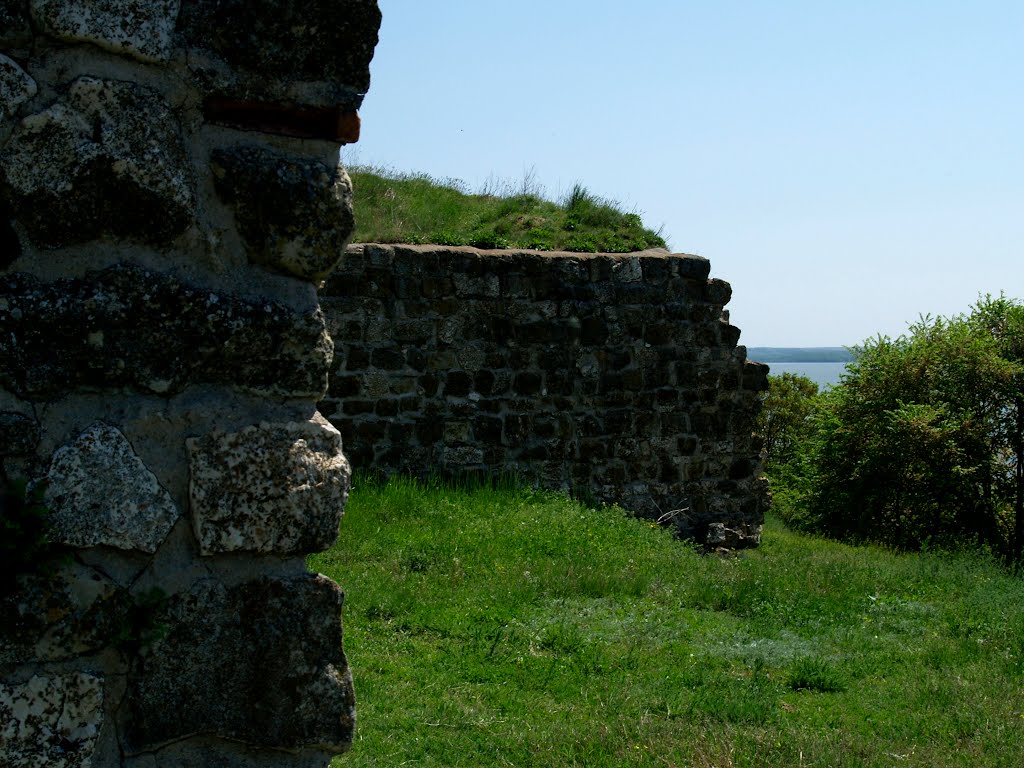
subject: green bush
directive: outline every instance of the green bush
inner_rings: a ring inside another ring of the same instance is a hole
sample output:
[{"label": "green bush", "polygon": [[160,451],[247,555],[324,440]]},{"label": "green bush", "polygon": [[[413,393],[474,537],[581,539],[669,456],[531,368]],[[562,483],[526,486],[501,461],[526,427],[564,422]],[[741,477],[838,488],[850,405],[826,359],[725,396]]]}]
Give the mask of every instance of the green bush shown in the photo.
[{"label": "green bush", "polygon": [[896,340],[880,336],[864,343],[840,385],[813,399],[799,397],[792,385],[786,392],[790,400],[779,400],[777,421],[789,426],[780,433],[800,436],[800,442],[775,437],[768,468],[784,520],[838,538],[876,541],[902,549],[981,546],[1020,563],[1021,557],[1024,417],[1024,305],[1002,297],[983,299],[968,316],[922,320]]}]

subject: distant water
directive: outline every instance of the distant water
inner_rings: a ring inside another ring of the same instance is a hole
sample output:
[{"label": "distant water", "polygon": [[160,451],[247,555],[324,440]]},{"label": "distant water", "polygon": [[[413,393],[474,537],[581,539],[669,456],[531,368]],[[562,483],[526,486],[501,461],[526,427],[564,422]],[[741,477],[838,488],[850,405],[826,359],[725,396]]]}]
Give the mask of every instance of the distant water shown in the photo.
[{"label": "distant water", "polygon": [[839,383],[840,377],[845,370],[847,363],[841,362],[769,362],[770,375],[780,375],[787,372],[806,376],[818,384],[820,388],[826,388]]}]

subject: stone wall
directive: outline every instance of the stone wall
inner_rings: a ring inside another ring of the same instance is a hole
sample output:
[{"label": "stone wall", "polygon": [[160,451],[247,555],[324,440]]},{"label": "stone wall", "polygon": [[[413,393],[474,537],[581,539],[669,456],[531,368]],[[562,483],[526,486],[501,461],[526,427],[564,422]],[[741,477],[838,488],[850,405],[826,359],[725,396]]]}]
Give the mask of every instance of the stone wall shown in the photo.
[{"label": "stone wall", "polygon": [[335,348],[329,395],[319,408],[339,430],[355,467],[416,474],[512,473],[541,485],[620,505],[645,517],[671,521],[682,535],[712,546],[749,546],[758,542],[765,504],[764,481],[759,478],[759,441],[751,434],[768,368],[748,361],[723,308],[732,295],[728,283],[710,278],[707,259],[658,251],[621,255],[491,251],[449,247],[353,245],[320,294]]},{"label": "stone wall", "polygon": [[0,0],[0,499],[4,522],[0,570],[0,766],[245,766],[320,765],[350,744],[354,720],[353,692],[342,644],[340,588],[305,569],[304,557],[333,543],[351,474],[339,433],[315,409],[325,392],[333,351],[314,287],[336,263],[352,228],[350,181],[338,162],[338,143],[354,140],[381,13],[371,0]]}]

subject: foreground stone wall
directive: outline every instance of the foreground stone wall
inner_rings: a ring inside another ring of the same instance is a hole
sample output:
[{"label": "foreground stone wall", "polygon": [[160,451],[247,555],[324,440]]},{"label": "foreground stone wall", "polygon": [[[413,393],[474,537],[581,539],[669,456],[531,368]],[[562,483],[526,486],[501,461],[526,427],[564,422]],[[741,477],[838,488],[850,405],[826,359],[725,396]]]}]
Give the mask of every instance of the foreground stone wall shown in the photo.
[{"label": "foreground stone wall", "polygon": [[315,409],[325,390],[333,353],[314,287],[335,264],[352,229],[350,182],[338,162],[338,143],[354,140],[381,14],[372,0],[0,0],[0,498],[4,522],[0,579],[0,766],[231,766],[321,765],[351,743],[354,715],[352,685],[343,649],[339,586],[305,570],[304,556],[332,544],[347,495],[350,472],[339,433]]},{"label": "foreground stone wall", "polygon": [[758,542],[765,504],[764,481],[759,478],[759,442],[752,434],[768,367],[748,361],[723,308],[732,295],[728,283],[709,277],[710,263],[703,258],[657,251],[625,255],[596,255],[369,244],[352,246],[320,295],[336,349],[328,397],[319,408],[341,432],[354,466],[414,474],[511,472],[547,487],[571,491],[674,524],[682,535],[712,546],[749,546]]}]

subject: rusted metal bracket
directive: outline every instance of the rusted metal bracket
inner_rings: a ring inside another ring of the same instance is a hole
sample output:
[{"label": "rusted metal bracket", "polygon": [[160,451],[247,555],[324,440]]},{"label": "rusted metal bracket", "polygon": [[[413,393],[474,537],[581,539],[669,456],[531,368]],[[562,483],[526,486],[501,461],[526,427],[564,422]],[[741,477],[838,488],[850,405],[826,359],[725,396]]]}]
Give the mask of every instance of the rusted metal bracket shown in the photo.
[{"label": "rusted metal bracket", "polygon": [[358,142],[360,134],[360,119],[357,111],[334,107],[312,107],[297,105],[246,101],[214,96],[204,100],[204,117],[209,123],[244,130],[301,138],[326,140],[346,144]]}]

